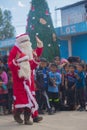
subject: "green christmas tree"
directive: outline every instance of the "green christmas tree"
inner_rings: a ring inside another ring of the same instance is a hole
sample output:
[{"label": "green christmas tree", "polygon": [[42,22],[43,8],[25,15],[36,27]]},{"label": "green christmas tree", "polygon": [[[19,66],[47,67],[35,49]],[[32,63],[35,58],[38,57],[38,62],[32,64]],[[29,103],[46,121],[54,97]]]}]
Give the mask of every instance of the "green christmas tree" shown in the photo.
[{"label": "green christmas tree", "polygon": [[53,26],[53,25],[50,12],[46,0],[32,0],[31,3],[31,8],[28,15],[27,22],[26,32],[29,34],[31,41],[33,45],[32,45],[34,49],[36,46],[36,41],[35,36],[37,35],[43,42],[44,46],[44,50],[42,56],[46,58],[50,61],[52,61],[53,60],[55,56],[59,56],[58,40],[56,35],[55,30]]}]

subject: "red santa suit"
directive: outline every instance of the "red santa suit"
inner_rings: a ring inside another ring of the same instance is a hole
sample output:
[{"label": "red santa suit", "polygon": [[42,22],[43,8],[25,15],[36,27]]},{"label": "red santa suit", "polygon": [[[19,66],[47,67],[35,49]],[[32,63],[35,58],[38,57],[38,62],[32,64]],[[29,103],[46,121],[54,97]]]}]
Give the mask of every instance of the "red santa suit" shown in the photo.
[{"label": "red santa suit", "polygon": [[[13,87],[14,103],[14,107],[17,108],[22,108],[26,107],[30,108],[30,109],[33,115],[35,112],[37,117],[38,112],[37,114],[38,107],[37,103],[33,95],[34,93],[34,85],[33,70],[37,67],[38,63],[33,57],[32,53],[31,56],[27,54],[25,50],[26,50],[26,48],[24,50],[24,46],[23,49],[20,44],[25,44],[25,47],[27,44],[25,43],[29,42],[29,40],[28,35],[24,34],[26,35],[22,35],[18,37],[17,38],[16,40],[17,42],[10,52],[8,60],[8,64],[12,72],[13,80]],[[29,64],[30,68],[30,72],[29,77],[24,77],[19,75],[20,65],[20,61],[26,60],[28,59]],[[34,50],[36,54],[38,56],[40,56],[42,53],[43,47],[38,47]],[[22,57],[23,58],[16,59],[17,54],[20,55],[23,53],[26,53],[26,56]],[[32,51],[31,49],[30,51]]]}]

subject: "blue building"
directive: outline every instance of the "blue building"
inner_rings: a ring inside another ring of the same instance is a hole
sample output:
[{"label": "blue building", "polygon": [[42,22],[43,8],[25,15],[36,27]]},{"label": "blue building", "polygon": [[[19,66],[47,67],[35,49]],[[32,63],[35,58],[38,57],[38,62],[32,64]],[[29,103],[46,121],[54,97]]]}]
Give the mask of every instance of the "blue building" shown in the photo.
[{"label": "blue building", "polygon": [[0,41],[0,54],[4,55],[8,55],[10,50],[15,43],[16,39],[17,38],[9,38],[11,39],[1,40]]},{"label": "blue building", "polygon": [[57,15],[57,11],[61,10],[61,21],[62,25],[61,27],[57,27],[56,30],[59,40],[60,39],[59,43],[60,45],[60,49],[61,57],[65,57],[66,58],[70,56],[77,56],[82,57],[80,58],[87,62],[87,0],[83,0],[83,1],[78,2],[71,5],[60,8],[55,9]]}]

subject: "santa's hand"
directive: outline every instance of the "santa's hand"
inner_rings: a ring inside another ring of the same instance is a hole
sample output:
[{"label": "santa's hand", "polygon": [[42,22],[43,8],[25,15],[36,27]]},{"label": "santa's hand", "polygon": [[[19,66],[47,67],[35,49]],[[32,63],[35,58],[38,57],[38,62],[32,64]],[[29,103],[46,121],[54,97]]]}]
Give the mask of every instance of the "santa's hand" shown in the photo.
[{"label": "santa's hand", "polygon": [[43,47],[43,43],[36,35],[37,47],[42,48]]}]

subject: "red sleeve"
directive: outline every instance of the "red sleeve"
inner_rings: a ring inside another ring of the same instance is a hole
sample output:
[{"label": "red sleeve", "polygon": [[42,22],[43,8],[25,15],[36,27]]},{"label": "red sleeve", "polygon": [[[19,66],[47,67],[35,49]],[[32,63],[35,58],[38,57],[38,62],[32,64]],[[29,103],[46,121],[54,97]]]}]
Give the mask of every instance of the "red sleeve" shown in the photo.
[{"label": "red sleeve", "polygon": [[39,62],[36,62],[35,60],[31,60],[29,61],[30,65],[32,71],[33,70],[38,66]]},{"label": "red sleeve", "polygon": [[10,52],[8,59],[8,65],[11,70],[17,70],[19,68],[16,63],[15,60],[16,55],[18,50],[17,47],[13,47],[11,51]]},{"label": "red sleeve", "polygon": [[38,57],[40,57],[41,56],[43,51],[43,47],[41,48],[37,47],[34,51],[35,51]]}]

